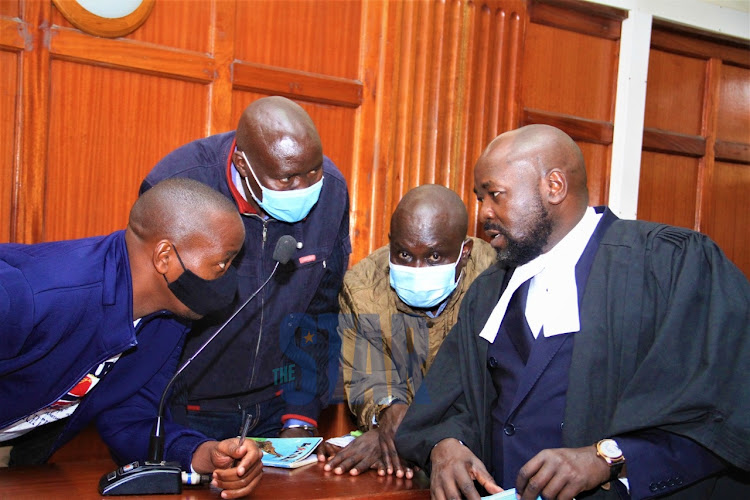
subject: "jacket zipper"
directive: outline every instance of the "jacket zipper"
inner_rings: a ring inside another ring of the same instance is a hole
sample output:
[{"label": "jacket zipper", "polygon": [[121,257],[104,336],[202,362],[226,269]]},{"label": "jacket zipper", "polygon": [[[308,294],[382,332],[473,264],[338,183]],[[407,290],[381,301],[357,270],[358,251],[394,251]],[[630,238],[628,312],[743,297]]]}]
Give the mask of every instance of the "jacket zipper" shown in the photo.
[{"label": "jacket zipper", "polygon": [[[264,314],[265,305],[264,302],[264,293],[261,293],[260,298],[261,303],[260,320],[260,324],[258,332],[258,336],[256,344],[256,348],[252,368],[250,381],[248,387],[252,387],[254,380],[255,371],[258,359],[259,349],[263,332]],[[259,216],[254,214],[254,216],[261,220],[263,224],[261,252],[261,263],[262,261],[262,257],[265,250],[265,246],[267,239],[267,231],[270,218],[264,219]],[[260,279],[263,283],[263,278],[261,275]]]}]

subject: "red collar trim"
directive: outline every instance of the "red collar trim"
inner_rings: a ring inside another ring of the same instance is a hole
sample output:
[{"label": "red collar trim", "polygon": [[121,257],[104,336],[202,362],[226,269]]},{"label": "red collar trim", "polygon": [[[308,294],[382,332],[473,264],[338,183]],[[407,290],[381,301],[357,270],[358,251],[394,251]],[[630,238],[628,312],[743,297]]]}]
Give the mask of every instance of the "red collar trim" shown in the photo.
[{"label": "red collar trim", "polygon": [[234,183],[233,178],[232,165],[233,167],[232,154],[236,147],[236,139],[233,140],[227,162],[227,168],[226,172],[228,185],[231,193],[238,206],[240,213],[245,214],[257,214],[256,210],[241,194]]}]

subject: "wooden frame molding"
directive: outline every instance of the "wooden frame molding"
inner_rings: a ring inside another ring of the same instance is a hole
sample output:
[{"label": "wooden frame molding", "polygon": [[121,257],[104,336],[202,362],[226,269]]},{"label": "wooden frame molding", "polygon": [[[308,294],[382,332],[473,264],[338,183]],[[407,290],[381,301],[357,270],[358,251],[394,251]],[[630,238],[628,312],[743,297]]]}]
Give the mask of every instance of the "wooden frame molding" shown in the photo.
[{"label": "wooden frame molding", "polygon": [[75,0],[52,0],[53,3],[66,19],[77,28],[86,33],[97,36],[109,38],[124,36],[134,31],[143,24],[150,14],[155,4],[155,0],[142,0],[141,4],[132,12],[125,16],[117,18],[110,18],[102,17],[87,10]]},{"label": "wooden frame molding", "polygon": [[[588,35],[613,40],[619,40],[621,32],[621,22],[628,17],[627,11],[617,8],[571,0],[532,0],[529,5],[529,13],[531,22],[563,29]],[[576,11],[576,15],[571,17],[570,10]]]},{"label": "wooden frame molding", "polygon": [[127,39],[119,40],[98,40],[94,46],[90,36],[68,28],[54,27],[50,31],[50,52],[55,58],[73,61],[81,61],[98,65],[131,70],[136,69],[148,74],[163,75],[204,83],[210,83],[214,80],[215,64],[213,57],[204,54],[176,49],[159,47],[152,44]]},{"label": "wooden frame molding", "polygon": [[355,80],[276,67],[268,66],[261,64],[236,61],[233,64],[233,88],[240,90],[253,91],[268,94],[277,94],[292,98],[314,102],[356,108],[362,104],[362,83]]},{"label": "wooden frame molding", "polygon": [[665,153],[693,157],[703,157],[706,152],[706,141],[705,137],[684,134],[651,128],[644,128],[643,141],[643,149],[648,151]]},{"label": "wooden frame molding", "polygon": [[25,30],[25,26],[23,22],[18,20],[0,17],[0,47],[5,47],[16,50],[21,50],[28,49],[27,45],[27,41],[24,36]]},{"label": "wooden frame molding", "polygon": [[539,110],[524,108],[522,125],[539,124],[545,124],[557,127],[564,131],[574,139],[597,144],[608,145],[612,144],[614,125],[609,122],[587,119],[575,116],[568,115]]}]

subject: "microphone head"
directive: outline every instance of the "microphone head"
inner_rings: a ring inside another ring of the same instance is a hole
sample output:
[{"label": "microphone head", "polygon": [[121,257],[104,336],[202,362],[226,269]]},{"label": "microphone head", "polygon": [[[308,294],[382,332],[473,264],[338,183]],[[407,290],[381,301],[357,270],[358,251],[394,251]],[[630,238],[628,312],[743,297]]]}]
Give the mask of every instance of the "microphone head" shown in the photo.
[{"label": "microphone head", "polygon": [[297,242],[293,236],[285,235],[278,240],[273,253],[273,259],[283,265],[287,263],[293,256],[297,248]]}]

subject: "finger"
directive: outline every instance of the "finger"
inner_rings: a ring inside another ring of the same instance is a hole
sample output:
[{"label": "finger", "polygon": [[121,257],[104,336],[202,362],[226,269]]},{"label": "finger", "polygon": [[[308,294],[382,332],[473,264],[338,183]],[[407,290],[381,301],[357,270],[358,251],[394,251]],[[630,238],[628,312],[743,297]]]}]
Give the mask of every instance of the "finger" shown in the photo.
[{"label": "finger", "polygon": [[[554,475],[554,471],[552,467],[542,467],[530,476],[524,476],[522,480],[520,471],[517,481],[517,491],[523,500],[536,500],[541,493],[547,486]],[[524,485],[523,489],[518,489],[518,483],[523,481]]]},{"label": "finger", "polygon": [[243,485],[242,487],[236,488],[228,488],[224,489],[221,493],[221,497],[225,499],[229,499],[240,498],[248,496],[257,486],[259,484],[262,477],[262,468],[260,474],[259,474],[247,484]]},{"label": "finger", "polygon": [[219,488],[233,490],[242,488],[254,480],[263,473],[262,466],[251,468],[244,476],[239,477],[234,474],[231,474],[231,470],[227,471],[218,472],[214,474],[212,484]]},{"label": "finger", "polygon": [[412,468],[406,467],[405,470],[405,477],[408,479],[412,479],[414,475],[414,472]]},{"label": "finger", "polygon": [[240,468],[220,469],[215,469],[213,476],[218,481],[226,484],[227,483],[238,481],[242,481],[248,478],[252,478],[262,470],[262,464],[260,461],[250,466],[240,476],[238,469]]},{"label": "finger", "polygon": [[481,462],[477,462],[472,465],[472,472],[475,480],[490,494],[500,493],[504,490],[496,483],[494,479],[489,473]]},{"label": "finger", "polygon": [[353,450],[347,447],[338,452],[334,456],[329,458],[328,461],[324,467],[324,469],[328,471],[333,470],[337,467],[354,453]]},{"label": "finger", "polygon": [[351,475],[357,475],[369,469],[378,459],[376,456],[367,455],[363,455],[357,463],[349,471]]},{"label": "finger", "polygon": [[393,471],[393,462],[392,462],[387,441],[384,439],[379,439],[379,446],[381,455],[381,459],[383,462],[387,473],[392,475]]},{"label": "finger", "polygon": [[254,444],[250,443],[250,445],[246,442],[240,447],[241,455],[241,459],[237,466],[237,475],[241,477],[252,467],[260,464],[262,456],[262,453],[258,447]]}]

